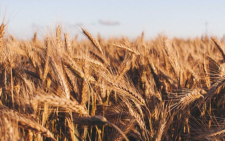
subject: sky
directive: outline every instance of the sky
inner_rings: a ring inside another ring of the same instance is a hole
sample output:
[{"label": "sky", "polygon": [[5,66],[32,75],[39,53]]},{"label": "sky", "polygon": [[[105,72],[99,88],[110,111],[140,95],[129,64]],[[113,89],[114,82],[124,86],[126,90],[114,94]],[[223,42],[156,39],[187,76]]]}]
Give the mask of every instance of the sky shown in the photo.
[{"label": "sky", "polygon": [[225,34],[225,0],[91,0],[22,0],[0,0],[0,22],[4,17],[7,24],[7,32],[19,39],[28,39],[32,38],[34,32],[37,32],[40,38],[44,37],[48,34],[54,31],[56,25],[58,24],[62,25],[63,32],[68,32],[70,36],[74,36],[78,33],[78,36],[83,36],[79,29],[77,26],[83,27],[88,31],[95,36],[99,34],[103,37],[115,37],[126,36],[132,38],[139,36],[144,31],[147,38],[153,38],[160,34],[164,34],[170,37],[177,37],[186,38],[200,36],[207,34],[213,36],[223,37]]}]

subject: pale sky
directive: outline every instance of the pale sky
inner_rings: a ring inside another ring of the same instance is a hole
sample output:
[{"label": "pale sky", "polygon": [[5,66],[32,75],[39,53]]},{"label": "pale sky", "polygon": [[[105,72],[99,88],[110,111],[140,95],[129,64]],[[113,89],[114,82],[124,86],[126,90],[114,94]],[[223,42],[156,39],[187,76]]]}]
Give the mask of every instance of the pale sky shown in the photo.
[{"label": "pale sky", "polygon": [[80,1],[76,0],[0,0],[0,21],[5,16],[6,21],[10,21],[7,27],[9,33],[21,39],[28,39],[32,37],[34,32],[37,31],[40,37],[44,37],[48,31],[51,31],[58,22],[63,26],[63,30],[73,36],[76,34],[83,36],[76,27],[75,25],[80,25],[94,35],[100,34],[105,37],[114,36],[119,36],[124,35],[132,38],[140,35],[143,30],[148,38],[156,37],[158,34],[162,33],[168,36],[185,37],[195,37],[205,34],[206,28],[206,22],[208,23],[207,30],[209,35],[222,37],[225,33],[225,0],[145,0],[84,0]]}]

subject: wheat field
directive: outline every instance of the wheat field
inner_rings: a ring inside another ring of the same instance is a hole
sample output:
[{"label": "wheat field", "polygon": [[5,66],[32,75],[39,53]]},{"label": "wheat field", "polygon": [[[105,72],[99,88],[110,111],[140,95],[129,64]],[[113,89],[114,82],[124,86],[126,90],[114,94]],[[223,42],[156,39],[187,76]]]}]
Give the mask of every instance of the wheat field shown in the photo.
[{"label": "wheat field", "polygon": [[77,36],[71,40],[68,34],[63,32],[61,25],[57,26],[54,34],[46,37],[42,40],[37,40],[37,32],[32,40],[19,40],[12,36],[5,34],[5,25],[1,23],[0,30],[0,113],[0,135],[2,141],[43,141],[47,140],[60,141],[77,141],[82,140],[103,141],[107,140],[111,141],[136,140],[150,141],[171,140],[175,141],[188,140],[224,140],[225,132],[225,98],[224,94],[225,78],[225,55],[224,51],[225,41],[214,37],[203,36],[198,38],[188,39],[182,39],[176,38],[170,39],[163,35],[160,35],[154,39],[150,40],[145,39],[144,32],[133,41],[125,37],[104,39],[100,36],[94,37],[86,30],[82,28],[82,33],[87,36],[85,40],[77,40]]}]

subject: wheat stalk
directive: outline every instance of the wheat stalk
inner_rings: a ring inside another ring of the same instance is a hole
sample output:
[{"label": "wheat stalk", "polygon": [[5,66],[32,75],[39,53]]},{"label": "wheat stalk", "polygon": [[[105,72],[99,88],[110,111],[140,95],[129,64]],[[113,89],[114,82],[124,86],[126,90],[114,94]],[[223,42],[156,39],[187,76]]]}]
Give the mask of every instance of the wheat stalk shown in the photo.
[{"label": "wheat stalk", "polygon": [[72,47],[70,41],[69,36],[66,32],[64,35],[65,40],[65,44],[66,50],[68,53],[68,54],[72,55],[73,53]]},{"label": "wheat stalk", "polygon": [[3,36],[5,32],[4,30],[5,28],[5,24],[2,23],[0,27],[0,47],[2,50],[3,44]]},{"label": "wheat stalk", "polygon": [[28,117],[25,116],[20,114],[20,113],[15,112],[12,110],[11,110],[4,106],[0,106],[0,113],[6,115],[7,115],[8,118],[14,120],[18,122],[19,126],[21,126],[23,128],[31,130],[35,132],[40,133],[45,136],[52,139],[52,140],[56,141],[56,140],[53,135],[50,131],[33,120],[28,118]]},{"label": "wheat stalk", "polygon": [[66,98],[62,98],[55,95],[44,95],[40,93],[44,93],[45,92],[41,92],[39,93],[34,97],[32,101],[35,102],[43,103],[54,106],[63,108],[64,109],[67,111],[67,110],[86,116],[88,116],[88,113],[85,107],[81,106],[77,101],[72,101]]},{"label": "wheat stalk", "polygon": [[129,48],[125,45],[123,44],[115,43],[110,44],[119,48],[124,49],[130,52],[135,54],[136,55],[140,55],[140,53]]},{"label": "wheat stalk", "polygon": [[88,31],[82,28],[81,28],[83,32],[88,38],[97,49],[102,55],[103,53],[102,49],[98,41],[95,39],[93,37]]},{"label": "wheat stalk", "polygon": [[179,92],[177,97],[176,95],[174,100],[176,101],[177,99],[177,102],[176,103],[171,105],[170,109],[172,109],[177,108],[175,109],[179,110],[183,109],[192,102],[200,98],[200,97],[204,98],[204,96],[202,94],[201,89],[197,89],[189,90],[185,89],[184,91],[183,89],[184,94],[180,93]]}]

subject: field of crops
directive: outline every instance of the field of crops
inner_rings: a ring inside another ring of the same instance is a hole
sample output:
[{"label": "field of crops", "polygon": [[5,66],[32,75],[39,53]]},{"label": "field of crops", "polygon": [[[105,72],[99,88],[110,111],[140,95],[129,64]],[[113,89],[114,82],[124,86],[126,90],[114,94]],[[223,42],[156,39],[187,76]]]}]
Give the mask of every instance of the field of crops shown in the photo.
[{"label": "field of crops", "polygon": [[114,141],[131,140],[148,140],[152,141],[169,140],[177,141],[184,140],[220,140],[225,138],[225,98],[224,94],[225,78],[225,55],[224,50],[225,42],[219,38],[206,36],[190,39],[169,39],[165,36],[161,35],[152,40],[144,38],[144,33],[132,41],[125,37],[104,39],[100,36],[94,37],[86,30],[82,28],[83,34],[87,36],[85,40],[77,40],[77,36],[71,40],[68,34],[63,32],[61,26],[57,26],[54,34],[47,36],[42,40],[37,40],[37,33],[31,41],[19,40],[5,33],[5,26],[3,23],[0,28],[0,132],[1,140],[39,141],[51,140],[58,141],[73,141],[84,140],[101,141],[110,140]]}]

